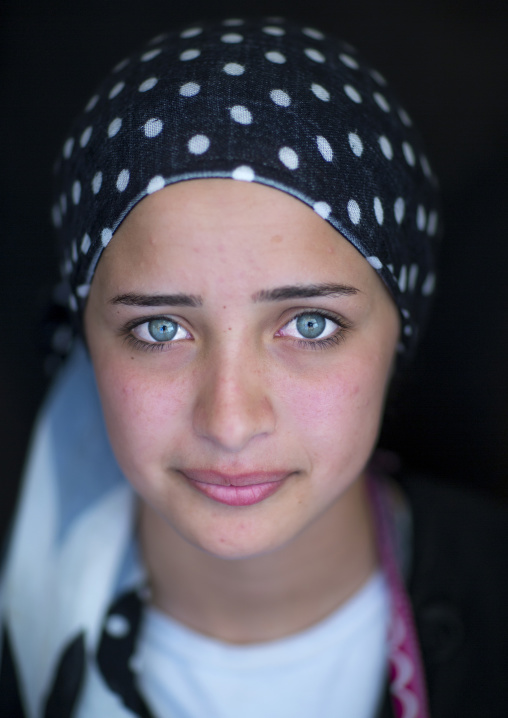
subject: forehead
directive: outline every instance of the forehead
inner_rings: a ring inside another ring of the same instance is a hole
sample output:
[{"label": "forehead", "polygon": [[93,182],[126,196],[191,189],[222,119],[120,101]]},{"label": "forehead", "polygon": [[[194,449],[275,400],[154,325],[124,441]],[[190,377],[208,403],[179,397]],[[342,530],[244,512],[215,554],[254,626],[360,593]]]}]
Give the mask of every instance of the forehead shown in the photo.
[{"label": "forehead", "polygon": [[316,281],[347,281],[369,287],[383,287],[381,280],[360,253],[332,227],[308,206],[284,192],[258,184],[231,180],[208,179],[182,182],[165,188],[142,200],[131,212],[117,231],[99,263],[97,274],[116,282],[163,283],[169,279],[180,283],[199,282],[205,287],[214,275],[223,277],[231,287],[246,281],[270,283]]}]

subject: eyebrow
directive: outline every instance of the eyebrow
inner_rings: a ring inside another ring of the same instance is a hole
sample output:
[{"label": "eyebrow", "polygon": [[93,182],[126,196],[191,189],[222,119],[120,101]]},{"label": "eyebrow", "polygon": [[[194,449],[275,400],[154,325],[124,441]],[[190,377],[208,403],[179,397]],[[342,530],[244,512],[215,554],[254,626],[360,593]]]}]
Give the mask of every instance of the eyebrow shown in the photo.
[{"label": "eyebrow", "polygon": [[196,307],[202,306],[203,302],[202,297],[195,295],[190,295],[181,293],[175,294],[156,294],[148,295],[132,293],[127,293],[113,297],[110,301],[111,304],[120,304],[130,306],[148,307],[167,306],[173,306]]},{"label": "eyebrow", "polygon": [[[300,298],[354,295],[361,291],[354,287],[347,285],[328,283],[300,285],[291,285],[260,291],[252,295],[252,300],[257,303],[264,302],[274,302]],[[182,293],[172,294],[152,294],[148,295],[133,293],[126,293],[114,297],[110,300],[110,304],[120,304],[130,306],[149,307],[168,306],[199,307],[203,305],[203,299],[198,295],[191,295]]]},{"label": "eyebrow", "polygon": [[290,299],[334,296],[355,295],[361,291],[356,288],[348,285],[328,283],[321,284],[299,285],[290,285],[268,290],[262,290],[253,295],[253,302],[283,301]]}]

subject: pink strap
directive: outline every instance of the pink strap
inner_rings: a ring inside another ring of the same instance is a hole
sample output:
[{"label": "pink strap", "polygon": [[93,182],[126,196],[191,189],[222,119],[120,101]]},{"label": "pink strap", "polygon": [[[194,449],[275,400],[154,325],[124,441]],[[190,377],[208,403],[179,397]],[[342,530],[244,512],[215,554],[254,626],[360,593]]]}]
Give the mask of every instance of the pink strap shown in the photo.
[{"label": "pink strap", "polygon": [[373,511],[378,548],[381,564],[387,581],[390,594],[391,608],[389,635],[389,673],[390,689],[394,711],[396,718],[429,718],[429,713],[424,671],[411,604],[404,585],[396,558],[394,528],[389,507],[386,480],[372,473],[368,478],[367,485]]}]

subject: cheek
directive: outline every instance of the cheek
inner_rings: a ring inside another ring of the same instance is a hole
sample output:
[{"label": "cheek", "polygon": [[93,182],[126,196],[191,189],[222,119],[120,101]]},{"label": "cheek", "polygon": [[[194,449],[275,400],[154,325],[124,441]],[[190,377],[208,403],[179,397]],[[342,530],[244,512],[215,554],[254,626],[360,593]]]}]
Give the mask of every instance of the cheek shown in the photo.
[{"label": "cheek", "polygon": [[350,457],[355,455],[369,457],[378,433],[383,408],[388,369],[383,361],[364,361],[360,356],[355,360],[337,364],[311,376],[307,376],[305,381],[295,382],[288,377],[282,390],[287,399],[286,404],[288,415],[298,426],[298,433],[312,439],[312,452],[316,460],[322,460],[323,455]]},{"label": "cheek", "polygon": [[129,478],[133,478],[141,473],[148,465],[161,463],[175,438],[174,434],[183,423],[182,412],[184,405],[184,398],[187,393],[185,380],[169,380],[167,376],[159,377],[139,368],[137,360],[116,360],[110,359],[96,367],[96,377],[108,433],[113,450],[122,469]]}]

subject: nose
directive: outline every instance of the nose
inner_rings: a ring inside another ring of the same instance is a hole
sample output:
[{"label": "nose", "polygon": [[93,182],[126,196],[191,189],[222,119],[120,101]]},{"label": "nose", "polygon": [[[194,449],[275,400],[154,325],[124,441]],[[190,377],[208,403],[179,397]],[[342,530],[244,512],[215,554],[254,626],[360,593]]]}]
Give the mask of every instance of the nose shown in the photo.
[{"label": "nose", "polygon": [[231,452],[239,452],[257,437],[271,434],[275,427],[275,416],[266,375],[261,366],[262,362],[246,355],[246,351],[233,353],[224,351],[207,358],[205,370],[201,379],[201,385],[194,408],[193,417],[194,429],[198,435]]}]

